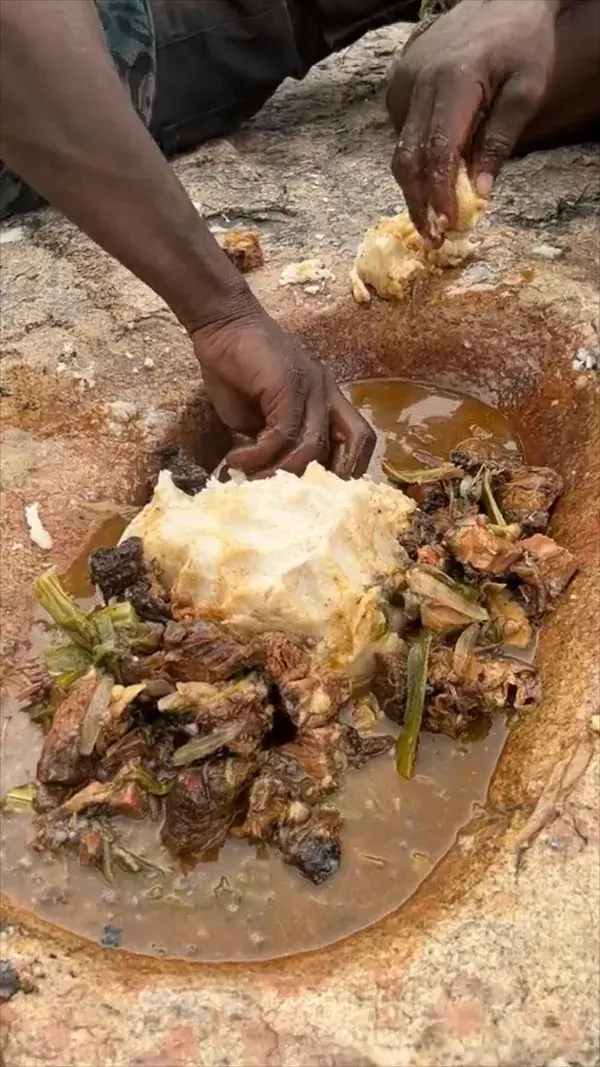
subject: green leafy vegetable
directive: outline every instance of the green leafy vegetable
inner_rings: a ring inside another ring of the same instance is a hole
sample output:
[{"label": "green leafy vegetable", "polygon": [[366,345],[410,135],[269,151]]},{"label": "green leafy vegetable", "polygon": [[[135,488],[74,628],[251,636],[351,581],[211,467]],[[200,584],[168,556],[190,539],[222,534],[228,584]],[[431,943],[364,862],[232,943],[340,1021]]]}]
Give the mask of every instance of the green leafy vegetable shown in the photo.
[{"label": "green leafy vegetable", "polygon": [[80,749],[81,755],[87,756],[93,753],[110,702],[114,683],[111,675],[103,675],[100,679],[83,717],[80,735]]},{"label": "green leafy vegetable", "polygon": [[194,738],[176,750],[172,758],[173,765],[177,767],[185,766],[197,760],[202,759],[223,747],[238,737],[241,731],[241,724],[233,722],[217,729],[202,737]]},{"label": "green leafy vegetable", "polygon": [[92,656],[78,644],[71,642],[60,646],[48,649],[45,653],[44,658],[45,666],[49,676],[61,690],[66,690],[76,681],[88,672],[92,664]]},{"label": "green leafy vegetable", "polygon": [[169,793],[175,781],[162,782],[153,777],[149,772],[139,765],[133,769],[128,776],[128,780],[136,782],[146,793],[156,796],[164,796]]},{"label": "green leafy vegetable", "polygon": [[35,786],[32,782],[24,785],[14,787],[8,790],[6,794],[0,799],[0,810],[16,812],[31,810],[35,793]]},{"label": "green leafy vegetable", "polygon": [[55,570],[51,570],[38,579],[34,587],[37,599],[60,629],[71,637],[71,643],[49,650],[45,656],[46,667],[51,678],[61,689],[67,689],[93,666],[103,666],[118,679],[120,661],[125,654],[150,654],[158,648],[159,636],[156,628],[139,620],[134,607],[127,601],[96,609],[87,615],[81,611],[73,599],[66,593]]},{"label": "green leafy vegetable", "polygon": [[464,473],[450,462],[434,468],[427,468],[415,470],[402,470],[395,468],[388,460],[382,460],[382,470],[389,479],[396,484],[415,485],[425,485],[440,481],[462,478]]},{"label": "green leafy vegetable", "polygon": [[410,648],[407,660],[407,688],[406,709],[403,727],[396,744],[396,768],[401,777],[410,778],[413,772],[423,715],[427,678],[429,654],[431,645],[431,634],[427,631],[422,631],[418,639]]},{"label": "green leafy vegetable", "polygon": [[75,643],[90,654],[98,640],[94,623],[78,607],[73,598],[68,595],[62,585],[54,568],[38,578],[34,584],[34,592],[39,603],[50,616],[59,628],[69,634]]},{"label": "green leafy vegetable", "polygon": [[482,497],[485,508],[489,518],[496,526],[505,527],[506,522],[496,501],[492,490],[490,474],[488,470],[484,469],[483,474]]}]

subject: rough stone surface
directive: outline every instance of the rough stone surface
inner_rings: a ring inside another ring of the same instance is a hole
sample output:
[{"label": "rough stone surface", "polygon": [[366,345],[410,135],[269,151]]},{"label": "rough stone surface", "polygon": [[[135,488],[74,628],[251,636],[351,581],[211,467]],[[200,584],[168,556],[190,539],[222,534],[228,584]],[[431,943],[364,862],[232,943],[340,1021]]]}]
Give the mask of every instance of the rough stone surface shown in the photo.
[{"label": "rough stone surface", "polygon": [[[253,967],[221,968],[132,959],[112,951],[101,952],[8,910],[0,936],[0,955],[33,979],[29,998],[22,991],[0,1006],[0,1048],[4,1067],[310,1067],[401,1067],[408,1065],[500,1067],[598,1064],[600,866],[598,854],[598,753],[516,871],[512,846],[523,819],[504,811],[502,847],[470,893],[415,925],[409,937],[393,941],[357,969],[346,951],[320,966],[318,954],[302,964],[302,982],[294,960]],[[47,561],[28,541],[23,506],[39,499],[58,562],[67,562],[73,544],[83,544],[95,522],[83,506],[93,500],[130,498],[132,474],[196,388],[197,374],[184,334],[160,300],[56,214],[47,211],[2,230],[2,583],[4,602],[1,654],[7,673],[24,640],[10,609]],[[345,293],[345,270],[362,232],[377,216],[398,210],[402,199],[388,172],[392,140],[380,95],[391,57],[403,29],[379,32],[314,73],[301,85],[286,85],[252,125],[229,140],[213,144],[177,162],[176,170],[210,224],[249,223],[259,227],[269,267],[251,278],[258,294],[281,315],[308,301],[321,307]],[[597,253],[598,159],[594,151],[579,147],[533,155],[506,168],[484,228],[482,255],[489,268],[468,276],[465,285],[516,286],[524,303],[569,309],[581,327],[572,351],[597,350]],[[281,290],[276,282],[286,263],[319,255],[338,279],[314,296]],[[533,247],[561,248],[560,260],[540,258],[525,272]],[[98,432],[93,455],[86,444],[92,428]],[[582,389],[590,372],[583,361]]]}]

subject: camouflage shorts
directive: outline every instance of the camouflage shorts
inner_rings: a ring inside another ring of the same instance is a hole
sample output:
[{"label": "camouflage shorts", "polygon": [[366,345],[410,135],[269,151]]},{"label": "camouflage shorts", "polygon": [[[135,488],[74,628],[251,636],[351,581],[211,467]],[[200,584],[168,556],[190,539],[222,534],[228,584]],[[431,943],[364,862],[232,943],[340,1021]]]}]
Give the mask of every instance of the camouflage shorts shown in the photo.
[{"label": "camouflage shorts", "polygon": [[[153,22],[148,0],[93,0],[102,24],[108,50],[121,79],[129,93],[133,106],[145,124],[149,125],[151,119],[155,93],[156,47]],[[0,220],[38,207],[44,203],[43,199],[0,162]]]}]

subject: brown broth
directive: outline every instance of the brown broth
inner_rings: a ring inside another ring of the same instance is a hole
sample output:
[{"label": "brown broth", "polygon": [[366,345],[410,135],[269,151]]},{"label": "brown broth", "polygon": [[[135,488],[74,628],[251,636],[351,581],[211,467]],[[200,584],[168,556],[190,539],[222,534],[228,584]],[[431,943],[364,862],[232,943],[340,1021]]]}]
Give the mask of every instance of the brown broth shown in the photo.
[{"label": "brown broth", "polygon": [[[366,927],[397,908],[414,891],[455,840],[477,806],[485,802],[488,784],[506,737],[505,721],[500,716],[482,739],[462,745],[445,737],[423,734],[415,777],[408,782],[398,778],[391,753],[348,775],[336,800],[344,816],[342,870],[322,887],[314,887],[272,853],[255,850],[243,842],[229,841],[216,858],[183,875],[159,844],[158,823],[115,820],[125,845],[161,868],[165,874],[139,875],[118,872],[114,884],[108,885],[99,873],[80,867],[74,857],[41,855],[28,850],[29,815],[6,815],[3,820],[0,858],[4,891],[43,918],[99,942],[107,925],[119,929],[122,947],[142,953],[203,960],[239,960],[269,958],[324,946]],[[519,439],[504,416],[469,398],[405,382],[381,380],[354,384],[349,393],[378,430],[378,450],[371,474],[378,476],[383,455],[403,466],[424,464],[425,455],[441,460],[466,438],[483,435],[489,443],[514,451]],[[33,778],[42,735],[13,700],[2,705],[2,791]],[[84,561],[92,548],[119,536],[121,529],[107,530],[106,523],[69,572],[70,587],[86,600],[91,591],[85,580]],[[384,731],[395,733],[393,724],[385,722]]]},{"label": "brown broth", "polygon": [[474,441],[482,448],[495,454],[503,452],[513,453],[522,451],[518,435],[506,416],[497,410],[470,397],[401,379],[382,379],[355,382],[348,390],[348,395],[377,433],[377,444],[369,472],[377,481],[382,477],[381,462],[384,458],[401,469],[410,470],[436,465],[447,460],[452,450]]}]

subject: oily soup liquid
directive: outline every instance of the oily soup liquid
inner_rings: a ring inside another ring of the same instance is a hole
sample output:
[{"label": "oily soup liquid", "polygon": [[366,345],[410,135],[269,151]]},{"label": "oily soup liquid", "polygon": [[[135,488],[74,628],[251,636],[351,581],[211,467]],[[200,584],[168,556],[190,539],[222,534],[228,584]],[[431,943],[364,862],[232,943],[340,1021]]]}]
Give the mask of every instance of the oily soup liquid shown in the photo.
[{"label": "oily soup liquid", "polygon": [[[498,717],[485,737],[472,743],[459,743],[439,735],[422,734],[415,775],[409,782],[398,778],[391,753],[345,775],[341,791],[333,797],[344,815],[341,871],[318,888],[283,863],[275,852],[258,850],[244,842],[228,841],[218,856],[185,875],[160,846],[157,823],[113,819],[125,846],[160,867],[163,873],[134,875],[118,870],[113,885],[106,884],[99,872],[80,867],[74,855],[42,855],[29,850],[30,816],[13,814],[4,816],[1,853],[3,892],[44,918],[94,940],[120,944],[130,951],[203,960],[240,960],[288,954],[328,944],[369,925],[398,907],[416,888],[450,846],[477,806],[482,804],[505,737],[504,718]],[[347,392],[378,432],[378,444],[369,474],[380,479],[382,457],[405,469],[446,460],[450,450],[475,437],[496,449],[517,450],[517,437],[506,417],[475,400],[405,381],[380,379],[355,383]],[[33,779],[42,736],[13,701],[5,701],[3,708],[2,791]],[[70,571],[73,591],[88,597],[80,559]],[[102,528],[101,543],[106,544],[121,534]],[[36,627],[31,643],[38,651],[44,635]],[[381,732],[397,733],[397,726],[384,719]],[[94,544],[81,553],[86,559]]]}]

